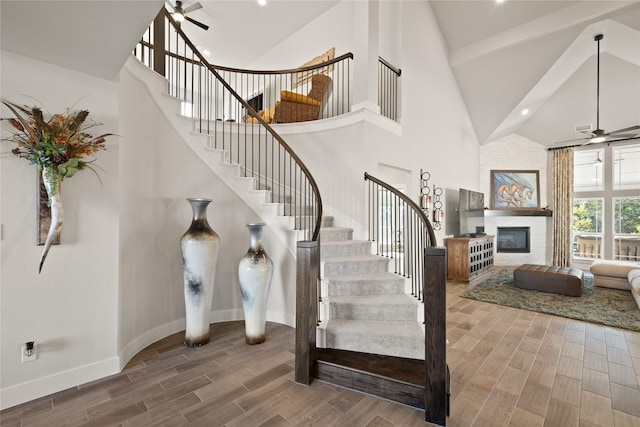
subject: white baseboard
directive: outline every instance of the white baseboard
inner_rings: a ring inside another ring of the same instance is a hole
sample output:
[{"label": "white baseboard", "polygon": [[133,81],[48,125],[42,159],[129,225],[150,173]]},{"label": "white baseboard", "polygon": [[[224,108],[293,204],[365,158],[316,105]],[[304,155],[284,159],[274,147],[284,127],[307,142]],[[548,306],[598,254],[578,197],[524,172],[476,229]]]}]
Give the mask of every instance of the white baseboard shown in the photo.
[{"label": "white baseboard", "polygon": [[14,406],[54,393],[74,387],[118,373],[120,371],[119,367],[118,358],[114,357],[102,361],[61,372],[41,378],[12,386],[0,390],[0,409],[5,409]]},{"label": "white baseboard", "polygon": [[[185,319],[181,318],[152,329],[129,342],[120,352],[118,357],[114,357],[103,361],[62,372],[20,384],[8,387],[0,390],[0,410],[8,408],[54,393],[106,377],[120,372],[133,357],[146,347],[185,328]],[[241,320],[245,319],[243,309],[233,309],[211,312],[210,317],[212,323]],[[266,312],[268,321],[295,327],[295,315],[276,311]]]}]

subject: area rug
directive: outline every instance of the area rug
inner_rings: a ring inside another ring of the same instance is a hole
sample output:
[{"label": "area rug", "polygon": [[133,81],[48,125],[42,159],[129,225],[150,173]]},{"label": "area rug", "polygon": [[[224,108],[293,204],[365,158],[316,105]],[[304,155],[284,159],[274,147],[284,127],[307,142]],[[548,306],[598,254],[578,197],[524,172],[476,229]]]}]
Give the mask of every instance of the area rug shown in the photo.
[{"label": "area rug", "polygon": [[543,313],[636,331],[640,331],[640,310],[629,291],[597,287],[593,287],[593,277],[589,272],[584,275],[583,295],[579,297],[574,297],[522,289],[513,286],[513,269],[503,269],[495,275],[464,292],[461,296],[465,298],[477,300],[505,306]]}]

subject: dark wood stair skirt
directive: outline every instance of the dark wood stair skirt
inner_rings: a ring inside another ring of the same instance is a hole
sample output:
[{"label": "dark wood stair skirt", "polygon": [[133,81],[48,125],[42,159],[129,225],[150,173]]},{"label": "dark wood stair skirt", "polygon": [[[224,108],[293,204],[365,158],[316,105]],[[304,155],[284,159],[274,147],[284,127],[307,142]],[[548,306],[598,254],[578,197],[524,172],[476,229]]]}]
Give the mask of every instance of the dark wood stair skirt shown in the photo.
[{"label": "dark wood stair skirt", "polygon": [[[425,410],[425,367],[424,360],[412,359],[342,350],[317,348],[316,352],[317,360],[315,377],[322,381],[358,391],[420,409]],[[449,416],[450,386],[450,373],[447,365],[446,388],[447,392],[446,401],[446,412]]]}]

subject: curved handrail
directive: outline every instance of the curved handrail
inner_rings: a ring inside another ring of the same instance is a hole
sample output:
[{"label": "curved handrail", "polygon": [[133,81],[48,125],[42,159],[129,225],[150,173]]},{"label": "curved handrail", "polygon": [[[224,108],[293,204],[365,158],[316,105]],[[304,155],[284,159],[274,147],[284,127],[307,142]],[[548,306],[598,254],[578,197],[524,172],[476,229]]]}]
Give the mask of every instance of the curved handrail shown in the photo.
[{"label": "curved handrail", "polygon": [[262,74],[286,74],[311,71],[341,62],[345,59],[353,59],[353,53],[347,53],[333,59],[323,62],[319,64],[291,69],[277,70],[255,70],[241,69],[216,65],[212,65],[215,69],[224,71],[241,73]]},{"label": "curved handrail", "polygon": [[[353,53],[349,52],[333,59],[318,64],[290,69],[276,70],[255,70],[236,68],[212,64],[208,64],[212,67],[217,70],[228,72],[242,73],[262,75],[277,74],[289,74],[316,70],[322,68],[339,63],[345,59],[354,59]],[[167,51],[167,55],[196,64],[199,62]],[[154,47],[152,43],[143,40],[139,43],[148,48],[152,48]],[[398,70],[390,66],[395,71],[399,76]]]},{"label": "curved handrail", "polygon": [[247,111],[249,115],[256,119],[271,135],[296,163],[305,176],[312,188],[316,203],[317,208],[316,217],[316,221],[311,238],[312,241],[318,241],[321,224],[322,212],[322,203],[319,189],[315,180],[306,166],[279,134],[275,132],[271,126],[265,121],[260,116],[218,73],[214,67],[206,59],[181,29],[169,12],[165,8],[165,16],[173,26],[175,31],[179,34],[185,43],[200,60],[202,64],[214,75],[218,82],[225,87]]},{"label": "curved handrail", "polygon": [[411,199],[406,195],[390,185],[376,178],[365,172],[364,175],[365,180],[368,180],[373,182],[391,192],[395,195],[401,199],[410,206],[415,213],[423,220],[426,226],[429,238],[431,244],[428,246],[437,246],[437,242],[433,228],[427,216],[421,208]]},{"label": "curved handrail", "polygon": [[369,181],[369,210],[367,214],[368,220],[369,240],[376,241],[376,254],[392,259],[394,272],[411,280],[411,292],[418,300],[422,300],[424,280],[427,276],[425,260],[425,252],[427,248],[437,246],[436,239],[432,226],[426,214],[413,200],[390,185],[364,172],[365,181]]}]

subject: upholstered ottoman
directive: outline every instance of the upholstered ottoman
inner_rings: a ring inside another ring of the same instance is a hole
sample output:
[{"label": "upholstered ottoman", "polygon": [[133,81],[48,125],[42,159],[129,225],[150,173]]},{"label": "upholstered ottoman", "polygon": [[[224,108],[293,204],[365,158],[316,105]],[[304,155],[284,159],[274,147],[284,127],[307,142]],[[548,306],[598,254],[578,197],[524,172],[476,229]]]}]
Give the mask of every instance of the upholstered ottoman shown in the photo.
[{"label": "upholstered ottoman", "polygon": [[514,286],[520,288],[558,294],[578,297],[582,295],[583,273],[581,270],[565,267],[526,264],[517,268],[514,272]]},{"label": "upholstered ottoman", "polygon": [[590,268],[590,272],[594,275],[594,284],[595,286],[612,288],[624,290],[630,290],[628,275],[631,270],[640,268],[640,264],[625,261],[605,260],[594,260]]}]

